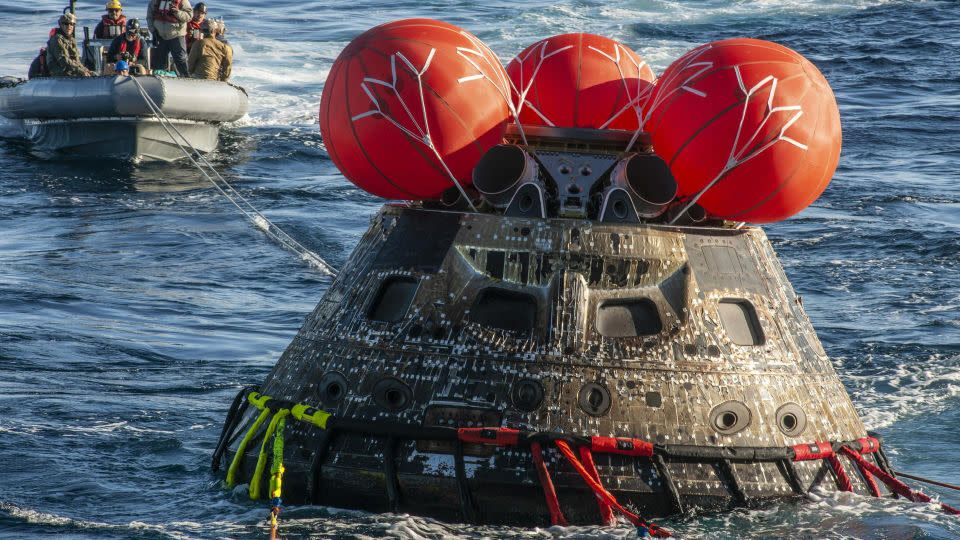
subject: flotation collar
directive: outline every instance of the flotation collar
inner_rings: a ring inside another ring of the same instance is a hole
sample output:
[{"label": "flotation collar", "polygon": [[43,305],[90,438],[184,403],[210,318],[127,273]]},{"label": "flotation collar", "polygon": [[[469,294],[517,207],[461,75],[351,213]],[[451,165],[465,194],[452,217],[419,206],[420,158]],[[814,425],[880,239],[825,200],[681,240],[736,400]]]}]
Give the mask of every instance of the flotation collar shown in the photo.
[{"label": "flotation collar", "polygon": [[[880,480],[894,493],[915,502],[931,502],[930,497],[909,487],[895,477],[883,452],[880,439],[875,436],[840,442],[821,441],[784,447],[724,447],[656,444],[636,438],[574,435],[520,430],[501,427],[444,428],[419,426],[386,421],[363,421],[337,417],[310,405],[272,398],[253,388],[245,388],[239,392],[228,415],[212,461],[213,470],[218,470],[223,455],[248,403],[261,411],[241,440],[227,472],[226,485],[231,488],[237,484],[237,474],[247,448],[268,418],[273,417],[264,433],[255,471],[250,481],[249,497],[255,500],[260,498],[261,487],[260,480],[266,465],[268,442],[273,439],[273,459],[270,484],[272,534],[274,534],[281,501],[283,433],[287,417],[317,426],[328,433],[316,455],[325,455],[330,433],[334,431],[386,437],[391,441],[405,439],[454,441],[458,485],[465,518],[473,514],[469,488],[463,469],[463,444],[529,448],[538,474],[553,524],[562,525],[566,522],[542,454],[544,446],[552,443],[595,494],[602,518],[607,525],[613,522],[612,510],[616,510],[637,527],[639,536],[670,537],[671,533],[625,508],[604,486],[593,462],[593,453],[615,454],[651,460],[665,484],[665,490],[678,514],[684,512],[679,492],[666,464],[666,459],[712,461],[728,472],[728,489],[736,500],[746,500],[730,460],[775,463],[782,467],[795,494],[807,494],[814,486],[804,487],[794,466],[796,462],[822,460],[828,464],[840,491],[853,491],[852,484],[839,458],[841,453],[855,463],[874,498],[882,496],[875,479]],[[395,485],[396,468],[391,451],[384,454],[384,471],[388,473],[387,486]],[[944,512],[954,514],[959,511],[946,504],[940,504]],[[867,454],[876,454],[878,466],[864,459]]]}]

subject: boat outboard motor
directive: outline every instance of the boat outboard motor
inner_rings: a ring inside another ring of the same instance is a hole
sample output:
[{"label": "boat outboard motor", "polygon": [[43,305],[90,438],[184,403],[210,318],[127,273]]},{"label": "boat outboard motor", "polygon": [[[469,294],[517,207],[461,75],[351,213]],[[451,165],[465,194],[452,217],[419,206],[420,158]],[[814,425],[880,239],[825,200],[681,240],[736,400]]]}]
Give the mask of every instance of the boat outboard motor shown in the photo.
[{"label": "boat outboard motor", "polygon": [[610,173],[610,185],[604,192],[598,219],[603,222],[638,222],[643,219],[653,219],[664,213],[677,194],[678,186],[667,164],[656,154],[634,154],[619,161]]},{"label": "boat outboard motor", "polygon": [[535,159],[519,146],[510,144],[499,144],[487,151],[473,170],[473,185],[490,205],[496,208],[501,209],[508,207],[516,192],[525,184],[531,182],[537,183],[539,167]]}]

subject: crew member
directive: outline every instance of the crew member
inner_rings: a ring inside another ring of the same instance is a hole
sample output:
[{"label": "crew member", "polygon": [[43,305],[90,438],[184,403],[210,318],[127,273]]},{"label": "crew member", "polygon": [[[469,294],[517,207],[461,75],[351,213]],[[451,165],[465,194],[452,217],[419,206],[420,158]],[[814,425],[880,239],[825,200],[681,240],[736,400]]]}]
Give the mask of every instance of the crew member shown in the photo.
[{"label": "crew member", "polygon": [[229,41],[225,38],[226,26],[221,16],[217,21],[217,29],[216,38],[223,43],[229,45]]},{"label": "crew member", "polygon": [[172,56],[178,74],[183,77],[188,76],[187,56],[185,38],[188,23],[194,14],[189,0],[151,0],[148,8],[147,23],[157,42],[157,57],[160,67],[165,67],[168,55]]},{"label": "crew member", "polygon": [[191,78],[226,81],[231,74],[232,56],[232,48],[216,39],[218,24],[214,21],[207,19],[202,26],[203,38],[195,44],[190,53],[188,63],[190,70]]},{"label": "crew member", "polygon": [[186,44],[188,53],[194,43],[202,38],[202,33],[201,26],[206,17],[207,9],[204,2],[199,2],[194,7],[192,20],[188,23],[188,27],[186,37]]},{"label": "crew member", "polygon": [[115,71],[116,75],[121,76],[129,76],[129,72],[130,66],[127,61],[121,60],[115,64]]},{"label": "crew member", "polygon": [[94,74],[82,64],[80,53],[74,35],[76,17],[71,13],[65,13],[59,17],[59,26],[48,40],[46,54],[46,64],[51,76],[78,76],[85,77]]},{"label": "crew member", "polygon": [[121,35],[125,30],[127,20],[125,16],[122,12],[122,7],[119,0],[108,0],[105,7],[108,13],[103,15],[101,20],[94,29],[94,39],[112,39]]},{"label": "crew member", "polygon": [[130,19],[127,23],[126,28],[126,32],[122,35],[114,39],[107,52],[108,58],[112,61],[126,60],[135,74],[142,75],[146,74],[146,58],[148,47],[140,35],[140,24],[138,19]]}]

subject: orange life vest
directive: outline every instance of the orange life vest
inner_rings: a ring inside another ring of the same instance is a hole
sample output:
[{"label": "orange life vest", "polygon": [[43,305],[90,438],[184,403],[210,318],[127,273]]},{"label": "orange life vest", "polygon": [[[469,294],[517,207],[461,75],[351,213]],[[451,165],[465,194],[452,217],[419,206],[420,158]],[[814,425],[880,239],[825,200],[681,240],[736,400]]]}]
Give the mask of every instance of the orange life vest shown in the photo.
[{"label": "orange life vest", "polygon": [[171,13],[178,10],[179,10],[182,4],[182,0],[157,0],[156,6],[153,13],[154,19],[166,22],[175,23],[180,21]]},{"label": "orange life vest", "polygon": [[102,32],[102,38],[114,38],[124,33],[126,28],[126,19],[125,15],[121,15],[119,18],[115,19],[110,18],[109,15],[103,15],[101,20]]},{"label": "orange life vest", "polygon": [[41,76],[46,77],[50,76],[49,70],[47,65],[46,56],[46,47],[42,47],[39,52],[39,67]]},{"label": "orange life vest", "polygon": [[203,36],[201,28],[201,23],[191,19],[188,23],[186,38],[187,48],[189,49],[192,44],[196,41],[200,40]]},{"label": "orange life vest", "polygon": [[[134,44],[130,53],[134,60],[138,59],[141,51],[142,45],[142,40],[138,37],[134,42]],[[119,47],[119,52],[123,53],[128,51],[129,40],[123,39]]]}]

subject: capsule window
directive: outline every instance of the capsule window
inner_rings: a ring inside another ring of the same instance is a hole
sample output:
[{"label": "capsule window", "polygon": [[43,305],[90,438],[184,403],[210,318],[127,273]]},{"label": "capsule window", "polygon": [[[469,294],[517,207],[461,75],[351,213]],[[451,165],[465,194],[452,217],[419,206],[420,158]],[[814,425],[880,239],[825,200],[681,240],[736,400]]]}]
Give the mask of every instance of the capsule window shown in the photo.
[{"label": "capsule window", "polygon": [[596,321],[596,329],[603,337],[632,337],[654,335],[660,333],[663,327],[657,306],[652,300],[644,298],[635,300],[608,302],[602,304],[598,309]]},{"label": "capsule window", "polygon": [[469,320],[485,326],[528,335],[532,332],[535,325],[537,309],[537,303],[534,297],[530,295],[496,288],[489,288],[481,291],[470,310]]},{"label": "capsule window", "polygon": [[725,331],[733,343],[744,346],[760,345],[764,343],[764,335],[754,307],[749,301],[740,299],[724,299],[719,302],[719,315]]},{"label": "capsule window", "polygon": [[386,322],[396,322],[404,318],[413,300],[418,287],[418,280],[409,277],[393,276],[383,282],[374,300],[371,304],[367,314],[368,318],[372,320]]}]

